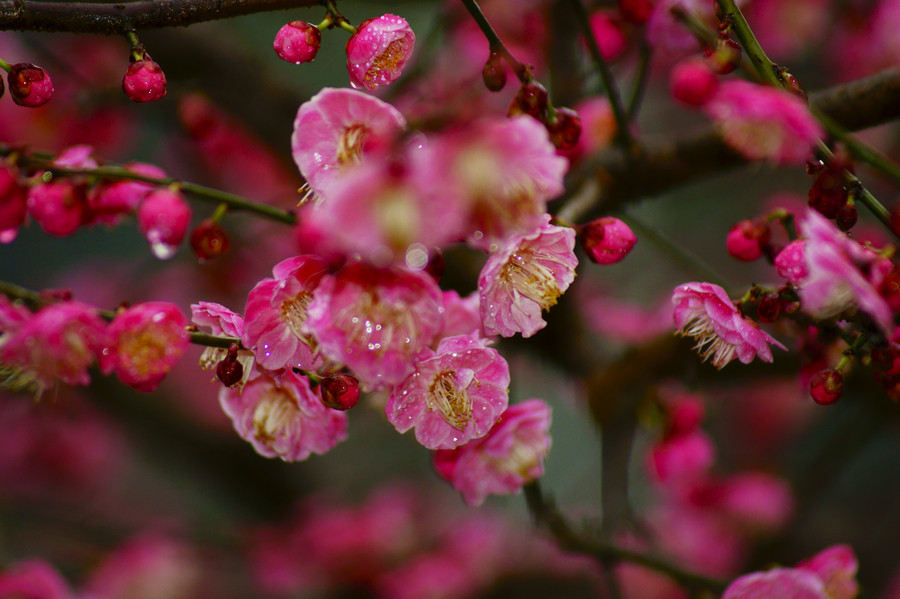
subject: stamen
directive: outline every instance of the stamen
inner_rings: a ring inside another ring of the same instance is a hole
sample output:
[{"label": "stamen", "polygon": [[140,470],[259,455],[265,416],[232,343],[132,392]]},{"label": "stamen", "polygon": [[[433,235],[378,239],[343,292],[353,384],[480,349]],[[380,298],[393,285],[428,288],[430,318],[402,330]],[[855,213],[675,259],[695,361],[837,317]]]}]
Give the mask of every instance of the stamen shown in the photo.
[{"label": "stamen", "polygon": [[438,411],[446,423],[460,431],[464,430],[472,415],[472,403],[465,388],[461,389],[456,387],[456,372],[452,370],[446,370],[438,373],[431,382],[426,397],[426,403],[429,409]]}]

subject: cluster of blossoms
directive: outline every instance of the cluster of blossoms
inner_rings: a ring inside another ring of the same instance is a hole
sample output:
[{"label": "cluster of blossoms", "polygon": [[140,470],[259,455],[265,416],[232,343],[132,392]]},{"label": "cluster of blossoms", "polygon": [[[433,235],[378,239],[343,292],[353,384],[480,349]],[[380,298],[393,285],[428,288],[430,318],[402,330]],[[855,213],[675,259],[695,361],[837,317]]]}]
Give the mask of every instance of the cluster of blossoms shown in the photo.
[{"label": "cluster of blossoms", "polygon": [[146,302],[122,309],[107,323],[96,308],[74,300],[48,298],[49,304],[33,313],[23,306],[0,296],[0,361],[5,387],[26,390],[39,394],[46,388],[60,382],[71,385],[86,385],[91,381],[87,370],[96,360],[104,374],[115,373],[121,381],[141,391],[152,391],[183,354],[189,342],[186,318],[175,305],[164,302]]}]

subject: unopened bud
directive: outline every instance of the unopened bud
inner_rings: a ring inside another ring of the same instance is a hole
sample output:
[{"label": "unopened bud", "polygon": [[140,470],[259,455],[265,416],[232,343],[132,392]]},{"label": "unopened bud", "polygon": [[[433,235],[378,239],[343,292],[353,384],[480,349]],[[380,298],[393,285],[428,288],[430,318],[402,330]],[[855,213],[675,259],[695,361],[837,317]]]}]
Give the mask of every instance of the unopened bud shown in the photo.
[{"label": "unopened bud", "polygon": [[815,374],[810,381],[810,394],[815,402],[821,405],[828,405],[837,401],[841,396],[843,392],[843,376],[837,369],[825,369]]},{"label": "unopened bud", "polygon": [[484,66],[482,72],[483,81],[486,88],[490,91],[497,92],[503,89],[506,83],[507,75],[501,56],[496,52],[492,52],[489,57]]},{"label": "unopened bud", "polygon": [[237,360],[238,346],[235,342],[229,346],[227,356],[216,365],[216,376],[226,387],[230,387],[240,382],[243,377],[243,365]]},{"label": "unopened bud", "polygon": [[348,374],[341,373],[323,378],[320,384],[322,402],[328,407],[337,410],[345,411],[355,406],[358,401],[360,394],[359,384],[356,378]]},{"label": "unopened bud", "polygon": [[190,242],[192,249],[197,257],[202,261],[212,259],[222,255],[228,250],[230,244],[229,239],[225,231],[217,222],[208,219],[201,222],[192,232],[190,238]]}]

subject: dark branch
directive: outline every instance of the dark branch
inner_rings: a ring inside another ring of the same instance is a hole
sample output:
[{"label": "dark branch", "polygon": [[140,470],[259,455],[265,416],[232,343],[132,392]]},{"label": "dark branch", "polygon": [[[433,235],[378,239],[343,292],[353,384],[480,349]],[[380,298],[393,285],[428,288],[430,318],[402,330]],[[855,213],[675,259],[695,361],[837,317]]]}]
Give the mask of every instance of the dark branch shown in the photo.
[{"label": "dark branch", "polygon": [[18,0],[0,0],[0,29],[7,30],[112,34],[121,34],[131,30],[176,26],[186,26],[201,22],[227,18],[262,12],[317,5],[321,4],[320,0],[145,0],[115,3]]},{"label": "dark branch", "polygon": [[[701,178],[746,163],[745,159],[726,145],[712,127],[699,133],[669,142],[647,145],[639,155],[627,157],[619,151],[609,150],[600,153],[570,176],[568,189],[576,190],[593,177],[599,185],[599,197],[595,198],[583,218],[592,216],[600,210],[609,212],[630,201],[657,194]],[[812,107],[825,113],[848,130],[858,130],[886,123],[900,118],[900,68],[892,68],[870,77],[825,90],[812,95],[810,102]]]}]

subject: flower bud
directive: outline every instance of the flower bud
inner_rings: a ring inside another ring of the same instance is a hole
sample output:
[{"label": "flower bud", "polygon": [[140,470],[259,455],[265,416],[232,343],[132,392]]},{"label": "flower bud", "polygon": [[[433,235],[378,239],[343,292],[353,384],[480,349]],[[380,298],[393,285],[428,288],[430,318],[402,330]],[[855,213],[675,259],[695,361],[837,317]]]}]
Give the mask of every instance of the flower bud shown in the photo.
[{"label": "flower bud", "polygon": [[29,63],[19,63],[12,66],[8,74],[8,82],[11,96],[17,105],[29,107],[39,107],[50,100],[54,92],[52,81],[46,71],[40,67]]},{"label": "flower bud", "polygon": [[707,48],[705,52],[708,65],[713,72],[720,75],[724,75],[732,72],[740,62],[741,56],[741,46],[736,42],[730,39],[719,38],[715,48]]},{"label": "flower bud", "polygon": [[757,319],[761,322],[773,322],[778,319],[781,315],[783,307],[783,301],[777,293],[773,293],[762,296],[756,306],[756,311]]},{"label": "flower bud", "polygon": [[581,119],[577,112],[569,108],[557,108],[555,111],[555,117],[548,125],[548,129],[551,141],[557,149],[566,150],[575,147],[580,137],[582,129],[582,124]]},{"label": "flower bud", "polygon": [[156,190],[148,194],[138,209],[137,218],[139,228],[147,239],[155,256],[161,259],[168,259],[174,255],[176,246],[181,243],[187,231],[191,217],[191,210],[179,192],[166,188]]},{"label": "flower bud", "polygon": [[718,79],[703,60],[690,60],[678,63],[672,71],[670,78],[670,90],[674,98],[690,106],[701,106],[712,96],[718,86]]},{"label": "flower bud", "polygon": [[379,87],[390,84],[398,78],[413,52],[415,41],[415,36],[407,21],[401,17],[391,14],[386,14],[362,22],[346,44],[347,64],[351,85],[356,89],[362,88],[372,92]]},{"label": "flower bud", "polygon": [[216,367],[216,376],[226,387],[230,387],[240,382],[243,377],[243,365],[237,360],[238,344],[232,343],[229,347],[225,358],[220,361]]},{"label": "flower bud", "polygon": [[815,402],[821,405],[828,405],[837,401],[841,396],[843,392],[843,376],[837,369],[826,369],[820,371],[814,375],[810,381],[809,390],[812,397]]},{"label": "flower bud", "polygon": [[771,235],[768,227],[765,223],[757,224],[750,220],[743,220],[734,225],[729,232],[726,239],[726,247],[729,254],[736,259],[748,262],[753,261],[762,256],[762,247],[768,243]]},{"label": "flower bud", "polygon": [[160,66],[145,54],[144,58],[130,64],[122,80],[122,88],[126,95],[134,102],[146,102],[158,100],[166,96],[166,77]]},{"label": "flower bud", "polygon": [[302,21],[293,21],[281,27],[274,38],[273,47],[276,53],[281,59],[294,64],[299,64],[314,61],[321,44],[321,32],[316,26]]},{"label": "flower bud", "polygon": [[539,83],[532,82],[522,85],[509,107],[508,112],[508,116],[515,116],[521,114],[527,114],[543,122],[549,102],[547,90]]},{"label": "flower bud", "polygon": [[636,236],[624,222],[614,217],[602,217],[584,225],[581,234],[581,242],[589,258],[595,263],[604,265],[613,264],[620,261],[631,251],[637,240]]},{"label": "flower bud", "polygon": [[195,254],[201,261],[215,258],[225,253],[228,249],[230,244],[228,236],[222,227],[217,223],[209,219],[201,222],[192,232],[190,238],[191,247]]},{"label": "flower bud", "polygon": [[18,183],[18,173],[15,167],[0,163],[0,231],[14,229],[20,226],[24,221],[26,213],[26,190]]},{"label": "flower bud", "polygon": [[507,75],[501,56],[496,52],[492,52],[489,57],[484,66],[482,72],[483,81],[486,88],[490,91],[497,92],[503,89],[506,83]]},{"label": "flower bud", "polygon": [[321,381],[320,385],[322,401],[328,407],[337,410],[345,411],[355,406],[358,401],[360,394],[359,384],[356,378],[348,374],[341,373],[329,376]]},{"label": "flower bud", "polygon": [[845,232],[852,228],[856,223],[858,219],[858,213],[854,203],[848,202],[839,208],[835,217],[835,223],[840,230]]},{"label": "flower bud", "polygon": [[49,183],[41,183],[33,187],[28,191],[27,202],[28,213],[41,227],[49,235],[61,237],[73,234],[84,222],[86,200],[84,196],[84,188],[68,180],[60,180]]}]

